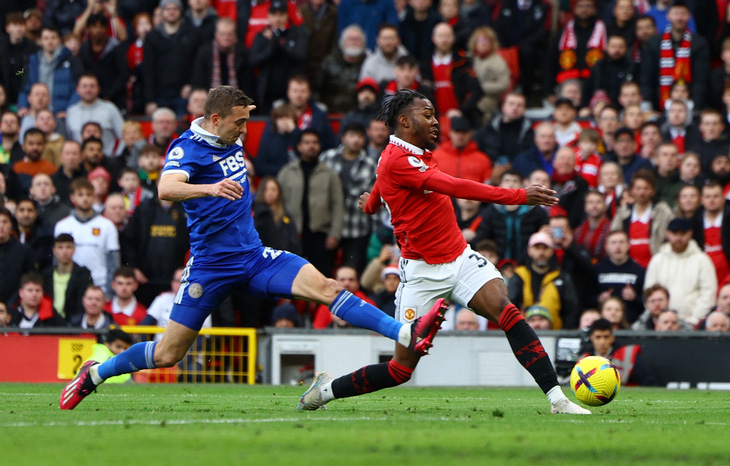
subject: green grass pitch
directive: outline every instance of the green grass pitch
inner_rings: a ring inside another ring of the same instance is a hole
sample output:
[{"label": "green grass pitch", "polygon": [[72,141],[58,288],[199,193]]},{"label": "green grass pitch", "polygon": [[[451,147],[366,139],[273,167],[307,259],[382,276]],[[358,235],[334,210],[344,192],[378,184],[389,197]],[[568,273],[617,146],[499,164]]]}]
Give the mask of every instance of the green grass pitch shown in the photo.
[{"label": "green grass pitch", "polygon": [[59,385],[0,384],[0,465],[148,465],[234,465],[390,465],[513,464],[517,465],[572,464],[588,465],[679,464],[730,464],[730,398],[727,392],[623,388],[616,400],[604,407],[593,408],[593,416],[550,415],[548,403],[538,389],[476,388],[399,388],[330,403],[328,411],[298,412],[294,408],[305,387],[205,385],[103,385],[72,412],[58,410]]}]

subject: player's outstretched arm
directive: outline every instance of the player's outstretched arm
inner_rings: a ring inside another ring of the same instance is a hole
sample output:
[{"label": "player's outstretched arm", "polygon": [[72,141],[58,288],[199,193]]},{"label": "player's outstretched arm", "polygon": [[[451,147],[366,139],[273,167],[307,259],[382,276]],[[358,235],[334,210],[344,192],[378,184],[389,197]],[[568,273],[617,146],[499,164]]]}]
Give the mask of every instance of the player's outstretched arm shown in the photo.
[{"label": "player's outstretched arm", "polygon": [[540,184],[534,184],[525,188],[526,198],[526,204],[531,205],[552,206],[558,204],[559,200],[558,198],[554,196],[557,192]]},{"label": "player's outstretched arm", "polygon": [[236,200],[241,199],[243,191],[242,185],[235,181],[230,180],[226,178],[214,184],[192,184],[187,182],[187,177],[181,173],[173,173],[163,174],[158,187],[159,199],[171,201],[182,201],[204,197],[221,197],[230,200]]},{"label": "player's outstretched arm", "polygon": [[[540,185],[535,185],[527,189],[509,189],[484,184],[469,180],[456,178],[437,170],[428,171],[432,173],[422,186],[427,190],[447,195],[451,197],[468,199],[505,205],[536,204],[549,206],[557,204],[558,199],[552,196],[555,192]],[[528,197],[528,189],[530,193]]]}]

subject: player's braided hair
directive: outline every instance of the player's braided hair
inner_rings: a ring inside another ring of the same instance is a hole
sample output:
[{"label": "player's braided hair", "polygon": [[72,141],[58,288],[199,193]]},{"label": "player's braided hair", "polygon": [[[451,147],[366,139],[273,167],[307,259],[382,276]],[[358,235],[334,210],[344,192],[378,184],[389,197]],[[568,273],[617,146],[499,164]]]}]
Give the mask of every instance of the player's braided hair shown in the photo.
[{"label": "player's braided hair", "polygon": [[426,99],[426,96],[410,89],[401,89],[390,99],[385,102],[382,106],[377,119],[386,123],[389,128],[394,131],[397,125],[398,117],[417,99]]}]

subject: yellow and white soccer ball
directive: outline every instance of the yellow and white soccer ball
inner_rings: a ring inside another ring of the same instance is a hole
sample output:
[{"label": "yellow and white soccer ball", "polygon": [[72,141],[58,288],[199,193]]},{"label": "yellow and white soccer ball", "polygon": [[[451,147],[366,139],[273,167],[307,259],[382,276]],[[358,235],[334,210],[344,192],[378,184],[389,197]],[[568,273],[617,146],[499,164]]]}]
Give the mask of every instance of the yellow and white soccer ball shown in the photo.
[{"label": "yellow and white soccer ball", "polygon": [[617,368],[608,359],[598,356],[590,356],[584,358],[577,363],[574,367],[571,374],[570,383],[572,389],[577,399],[584,404],[591,406],[599,406],[607,404],[617,396],[621,385],[621,377]]}]

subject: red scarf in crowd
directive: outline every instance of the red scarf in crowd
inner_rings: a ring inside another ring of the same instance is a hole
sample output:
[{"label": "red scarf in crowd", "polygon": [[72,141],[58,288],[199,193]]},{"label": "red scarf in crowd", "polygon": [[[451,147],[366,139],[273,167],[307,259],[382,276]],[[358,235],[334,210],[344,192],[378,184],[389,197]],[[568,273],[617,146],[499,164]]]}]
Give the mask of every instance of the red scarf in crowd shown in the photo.
[{"label": "red scarf in crowd", "polygon": [[576,51],[578,46],[575,31],[575,20],[570,20],[565,27],[559,41],[559,63],[561,70],[555,79],[559,83],[569,79],[587,78],[590,74],[590,69],[596,61],[603,58],[607,40],[605,24],[600,20],[596,20],[592,33],[588,40],[585,61],[587,68],[578,70],[576,67],[578,61]]},{"label": "red scarf in crowd", "polygon": [[682,82],[688,84],[691,82],[691,63],[690,59],[691,51],[692,35],[687,28],[684,33],[679,46],[675,52],[673,45],[669,26],[663,34],[660,46],[660,76],[659,80],[660,88],[660,105],[663,110],[665,101],[669,98],[670,88],[674,82]]},{"label": "red scarf in crowd", "polygon": [[235,65],[235,46],[225,49],[220,48],[215,40],[212,43],[212,64],[211,87],[214,88],[220,86],[222,83],[220,60],[220,56],[221,52],[225,54],[228,71],[228,85],[235,87],[238,87]]}]

